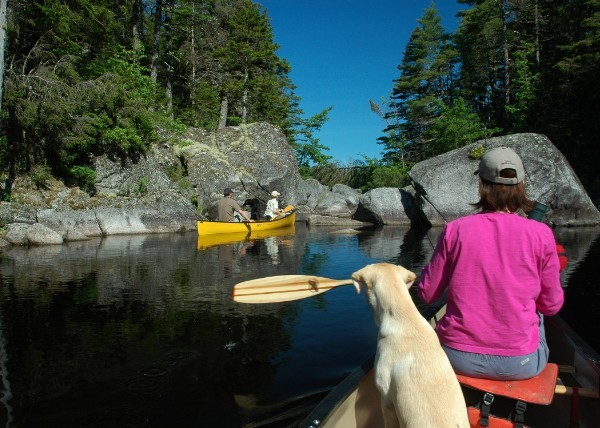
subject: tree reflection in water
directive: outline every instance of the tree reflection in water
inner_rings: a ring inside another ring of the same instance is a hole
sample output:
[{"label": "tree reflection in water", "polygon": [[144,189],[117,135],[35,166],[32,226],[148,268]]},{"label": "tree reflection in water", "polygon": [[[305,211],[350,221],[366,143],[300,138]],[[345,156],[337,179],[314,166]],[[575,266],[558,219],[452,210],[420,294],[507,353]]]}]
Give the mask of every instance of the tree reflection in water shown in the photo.
[{"label": "tree reflection in water", "polygon": [[[384,261],[402,264],[418,273],[429,258],[441,229],[421,230],[390,226],[353,235],[334,234],[335,227],[308,228],[299,222],[294,230],[272,237],[251,238],[244,236],[235,241],[214,243],[200,242],[195,234],[112,237],[43,248],[8,248],[0,255],[1,304],[0,369],[4,370],[0,406],[0,422],[5,426],[34,427],[128,426],[167,427],[205,426],[236,427],[262,420],[271,420],[270,426],[284,426],[307,412],[325,393],[374,352],[376,330],[367,302],[350,287],[340,287],[310,299],[280,304],[246,305],[232,302],[230,295],[234,283],[273,275],[306,274],[342,279],[368,263]],[[568,285],[565,318],[577,311],[580,317],[593,311],[581,308],[598,297],[597,229],[571,229],[554,231],[571,259],[562,281]],[[578,332],[586,338],[586,323],[579,323]]]}]

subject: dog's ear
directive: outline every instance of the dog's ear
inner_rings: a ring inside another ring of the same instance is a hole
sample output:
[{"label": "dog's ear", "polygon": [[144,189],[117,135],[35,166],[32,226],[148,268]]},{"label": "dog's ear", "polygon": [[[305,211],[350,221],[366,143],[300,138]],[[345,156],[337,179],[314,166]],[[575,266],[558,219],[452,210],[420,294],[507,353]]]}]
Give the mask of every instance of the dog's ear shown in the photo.
[{"label": "dog's ear", "polygon": [[416,274],[410,271],[408,271],[408,275],[405,278],[405,282],[407,286],[407,288],[410,288],[414,283],[416,279]]},{"label": "dog's ear", "polygon": [[367,290],[368,286],[368,285],[365,280],[363,274],[364,268],[360,270],[353,273],[351,277],[353,284],[357,290],[357,294],[360,294],[361,288],[361,286],[366,288]]},{"label": "dog's ear", "polygon": [[360,287],[362,286],[368,289],[373,286],[372,281],[372,275],[373,275],[372,271],[374,265],[369,265],[353,273],[351,277],[353,281],[354,286],[356,287],[358,293],[360,293]]},{"label": "dog's ear", "polygon": [[416,274],[400,265],[397,265],[398,270],[400,271],[400,275],[402,279],[406,284],[409,289],[413,284],[416,279]]},{"label": "dog's ear", "polygon": [[353,284],[355,287],[358,295],[361,291],[361,285],[366,287],[366,285],[365,283],[358,280],[355,280],[353,277]]}]

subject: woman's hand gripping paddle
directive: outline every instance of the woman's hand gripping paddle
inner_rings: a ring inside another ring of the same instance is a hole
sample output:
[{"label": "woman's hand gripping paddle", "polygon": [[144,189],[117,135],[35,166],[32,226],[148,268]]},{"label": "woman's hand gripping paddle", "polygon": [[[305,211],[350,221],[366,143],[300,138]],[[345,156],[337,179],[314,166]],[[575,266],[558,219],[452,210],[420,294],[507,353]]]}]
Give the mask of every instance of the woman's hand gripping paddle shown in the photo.
[{"label": "woman's hand gripping paddle", "polygon": [[[284,275],[261,278],[247,281],[236,284],[233,288],[232,293],[233,300],[237,302],[258,304],[263,303],[267,303],[284,302],[306,298],[322,293],[339,286],[353,284],[352,279],[338,280],[307,275]],[[360,294],[360,289],[356,284],[355,286]]]}]

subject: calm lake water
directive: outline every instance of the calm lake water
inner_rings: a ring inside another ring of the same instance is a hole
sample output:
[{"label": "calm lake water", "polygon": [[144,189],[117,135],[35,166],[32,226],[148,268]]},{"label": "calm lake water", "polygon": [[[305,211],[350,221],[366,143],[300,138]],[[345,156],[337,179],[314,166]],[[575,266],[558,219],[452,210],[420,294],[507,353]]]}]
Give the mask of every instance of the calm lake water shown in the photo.
[{"label": "calm lake water", "polygon": [[[196,233],[115,237],[40,248],[11,248],[0,253],[0,426],[5,427],[216,427],[286,426],[302,417],[333,387],[375,351],[376,330],[367,301],[350,286],[340,287],[311,298],[288,303],[253,305],[235,303],[229,297],[234,283],[273,275],[306,274],[343,279],[366,264],[383,261],[401,264],[418,273],[428,259],[441,228],[422,232],[399,227],[387,227],[351,235],[332,233],[341,227],[309,228],[298,222],[294,230],[260,240],[220,244],[198,241]],[[600,307],[600,228],[588,229],[555,229],[556,239],[565,246],[571,263],[562,276],[567,295],[562,317],[598,351],[597,312]]]}]

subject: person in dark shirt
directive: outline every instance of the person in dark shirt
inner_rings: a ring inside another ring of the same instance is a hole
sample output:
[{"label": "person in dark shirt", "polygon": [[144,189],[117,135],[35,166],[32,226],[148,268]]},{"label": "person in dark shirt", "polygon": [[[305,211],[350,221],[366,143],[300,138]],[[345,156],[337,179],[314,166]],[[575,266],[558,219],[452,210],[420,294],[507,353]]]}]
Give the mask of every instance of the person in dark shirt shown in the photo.
[{"label": "person in dark shirt", "polygon": [[233,190],[230,188],[224,188],[224,197],[219,201],[217,206],[218,210],[218,221],[231,222],[243,222],[241,221],[253,222],[253,220],[249,217],[248,213],[241,209],[239,205],[233,198]]}]

